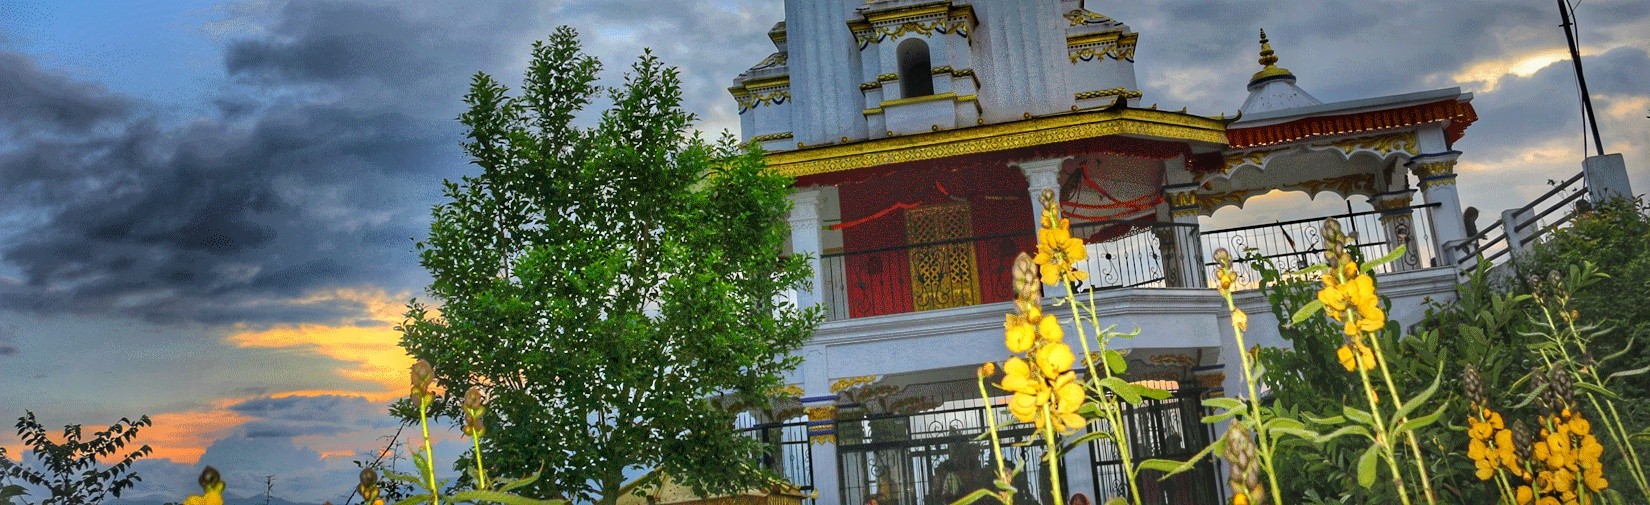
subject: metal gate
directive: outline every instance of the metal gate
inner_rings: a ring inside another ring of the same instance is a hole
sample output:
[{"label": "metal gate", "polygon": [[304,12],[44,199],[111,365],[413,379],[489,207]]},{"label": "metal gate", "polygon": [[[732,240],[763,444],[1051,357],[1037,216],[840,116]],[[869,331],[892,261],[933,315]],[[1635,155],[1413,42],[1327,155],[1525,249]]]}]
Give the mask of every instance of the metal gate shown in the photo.
[{"label": "metal gate", "polygon": [[[1180,389],[1169,398],[1162,400],[1147,399],[1139,405],[1123,405],[1127,434],[1131,447],[1131,460],[1136,463],[1150,458],[1186,460],[1209,445],[1216,437],[1214,427],[1200,422],[1207,411],[1200,403],[1206,389]],[[1161,473],[1143,470],[1140,475],[1141,503],[1148,505],[1216,505],[1223,502],[1223,491],[1214,458],[1207,458],[1192,470],[1166,479],[1157,478]],[[1110,496],[1128,498],[1129,490],[1116,444],[1109,440],[1097,440],[1089,444],[1095,490],[1094,503],[1105,503]],[[1105,421],[1097,421],[1094,429],[1106,429]]]}]

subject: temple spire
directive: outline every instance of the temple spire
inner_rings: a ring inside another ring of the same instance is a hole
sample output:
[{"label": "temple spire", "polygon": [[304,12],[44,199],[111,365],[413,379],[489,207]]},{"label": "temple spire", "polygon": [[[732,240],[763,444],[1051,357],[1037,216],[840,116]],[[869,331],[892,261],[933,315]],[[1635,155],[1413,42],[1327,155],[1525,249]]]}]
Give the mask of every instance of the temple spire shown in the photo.
[{"label": "temple spire", "polygon": [[1289,70],[1276,66],[1278,59],[1270,45],[1264,28],[1260,32],[1260,40],[1261,48],[1258,62],[1264,67],[1252,76],[1250,84],[1252,86],[1264,80],[1282,76],[1286,76],[1293,81],[1294,77]]}]

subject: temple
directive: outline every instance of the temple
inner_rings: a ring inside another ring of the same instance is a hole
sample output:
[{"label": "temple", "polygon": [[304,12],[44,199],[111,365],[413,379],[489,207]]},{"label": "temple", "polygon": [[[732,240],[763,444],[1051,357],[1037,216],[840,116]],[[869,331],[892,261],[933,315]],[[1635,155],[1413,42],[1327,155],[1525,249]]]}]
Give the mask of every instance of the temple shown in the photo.
[{"label": "temple", "polygon": [[[1393,319],[1407,326],[1420,320],[1422,298],[1449,294],[1456,282],[1454,247],[1469,238],[1455,189],[1456,143],[1476,118],[1469,94],[1453,88],[1324,103],[1300,86],[1260,31],[1256,72],[1229,80],[1250,93],[1234,112],[1203,114],[1148,105],[1134,73],[1141,34],[1079,0],[786,0],[785,19],[768,32],[776,51],[735,79],[730,91],[739,108],[743,139],[764,147],[771,168],[795,177],[789,251],[815,258],[812,288],[796,294],[801,306],[822,306],[828,318],[806,346],[785,402],[740,418],[776,451],[766,462],[823,505],[921,505],[945,503],[991,483],[986,447],[975,439],[986,426],[974,374],[980,363],[1004,360],[1003,318],[1011,309],[1010,264],[1017,253],[1034,248],[1039,193],[1052,189],[1075,234],[1088,242],[1088,282],[1076,288],[1084,299],[1092,293],[1105,323],[1140,335],[1120,342],[1130,361],[1127,378],[1176,390],[1175,397],[1139,407],[1131,418],[1136,457],[1188,457],[1212,441],[1198,399],[1239,389],[1238,354],[1224,302],[1207,284],[1214,248],[1254,252],[1290,269],[1319,261],[1318,225],[1327,217],[1339,218],[1366,259],[1406,246],[1407,254],[1377,271]],[[1346,213],[1218,229],[1204,225],[1217,210],[1240,216],[1246,201],[1276,192],[1326,193],[1347,201]],[[1099,440],[1064,456],[1063,491],[1098,504],[1125,494],[1116,447]],[[1219,503],[1223,498],[1215,467],[1144,484],[1144,503]],[[1284,346],[1265,298],[1248,288],[1236,300],[1250,316],[1251,344]],[[1052,503],[1038,446],[1011,449],[1027,466],[1016,486],[1025,503]],[[997,419],[1009,441],[1031,435],[1003,411]],[[1252,289],[1257,273],[1243,266],[1241,283]],[[1067,308],[1048,306],[1069,326]]]}]

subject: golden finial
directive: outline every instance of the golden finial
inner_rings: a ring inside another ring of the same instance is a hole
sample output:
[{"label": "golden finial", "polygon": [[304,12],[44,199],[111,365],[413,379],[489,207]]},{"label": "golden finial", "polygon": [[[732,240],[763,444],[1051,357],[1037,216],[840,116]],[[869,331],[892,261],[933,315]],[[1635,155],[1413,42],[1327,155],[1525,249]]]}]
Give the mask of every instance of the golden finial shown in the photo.
[{"label": "golden finial", "polygon": [[1261,46],[1260,57],[1258,62],[1265,67],[1273,67],[1278,60],[1270,44],[1264,29],[1260,29],[1260,42]]},{"label": "golden finial", "polygon": [[1270,45],[1269,40],[1263,28],[1260,32],[1260,42],[1261,46],[1259,63],[1264,67],[1252,77],[1251,84],[1267,78],[1282,76],[1287,76],[1292,77],[1291,73],[1286,69],[1276,66],[1278,59]]}]

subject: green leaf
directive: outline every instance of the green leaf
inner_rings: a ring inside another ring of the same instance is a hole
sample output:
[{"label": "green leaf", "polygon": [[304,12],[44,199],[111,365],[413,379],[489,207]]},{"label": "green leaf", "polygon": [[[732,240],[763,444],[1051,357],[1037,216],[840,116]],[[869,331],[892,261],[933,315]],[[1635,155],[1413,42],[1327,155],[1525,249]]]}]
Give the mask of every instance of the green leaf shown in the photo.
[{"label": "green leaf", "polygon": [[1371,261],[1366,262],[1360,266],[1360,270],[1365,273],[1369,273],[1375,268],[1379,266],[1393,261],[1401,257],[1405,254],[1407,245],[1400,245],[1381,257]]},{"label": "green leaf", "polygon": [[1231,409],[1221,411],[1220,413],[1208,415],[1201,418],[1200,422],[1204,424],[1214,424],[1225,421],[1245,412],[1247,411],[1243,409]]},{"label": "green leaf", "polygon": [[1157,400],[1164,400],[1173,396],[1173,393],[1169,391],[1141,385],[1140,388],[1139,393],[1146,398]]},{"label": "green leaf", "polygon": [[1127,368],[1127,363],[1123,355],[1116,350],[1108,349],[1103,354],[1103,358],[1105,365],[1114,374],[1122,374],[1126,372]]},{"label": "green leaf", "polygon": [[1370,426],[1374,426],[1374,417],[1369,413],[1350,406],[1343,406],[1343,415],[1351,421]]},{"label": "green leaf", "polygon": [[1128,404],[1137,404],[1141,402],[1141,398],[1138,390],[1139,386],[1133,385],[1117,377],[1107,377],[1098,382],[1102,387],[1114,392],[1125,400]]},{"label": "green leaf", "polygon": [[1306,413],[1301,416],[1305,418],[1311,423],[1321,425],[1338,425],[1346,422],[1346,417],[1342,416],[1335,416],[1324,418],[1319,418]]},{"label": "green leaf", "polygon": [[1408,420],[1398,425],[1394,433],[1395,435],[1419,429],[1430,425],[1434,423],[1444,414],[1447,409],[1448,405],[1440,405],[1433,413],[1417,418]]},{"label": "green leaf", "polygon": [[523,478],[509,481],[504,483],[499,487],[498,491],[508,492],[530,484],[537,480],[540,476],[540,472],[534,472],[534,473]]},{"label": "green leaf", "polygon": [[1313,439],[1313,443],[1320,445],[1327,443],[1342,436],[1354,435],[1362,436],[1373,440],[1371,433],[1367,427],[1356,425],[1345,426],[1326,434],[1321,435]]},{"label": "green leaf", "polygon": [[1307,276],[1328,271],[1328,265],[1323,263],[1319,263],[1308,267],[1285,274],[1282,275],[1287,276]]},{"label": "green leaf", "polygon": [[1061,448],[1060,453],[1064,454],[1086,443],[1102,439],[1115,441],[1115,438],[1111,432],[1107,431],[1091,431],[1071,441]]},{"label": "green leaf", "polygon": [[1311,317],[1324,308],[1323,302],[1315,298],[1302,306],[1292,315],[1290,325],[1292,326],[1301,323]]},{"label": "green leaf", "polygon": [[1216,408],[1230,410],[1238,410],[1247,408],[1247,405],[1239,399],[1226,397],[1205,398],[1201,401],[1205,407]]},{"label": "green leaf", "polygon": [[1620,400],[1621,398],[1615,393],[1609,390],[1587,382],[1575,382],[1574,385],[1577,388],[1599,396],[1613,400]]},{"label": "green leaf", "polygon": [[1388,425],[1395,425],[1397,424],[1420,406],[1430,399],[1437,391],[1441,380],[1443,363],[1439,363],[1438,370],[1431,384],[1422,392],[1411,398],[1397,409],[1389,421]]},{"label": "green leaf", "polygon": [[385,470],[381,472],[385,477],[396,481],[405,482],[421,488],[427,485],[427,482],[418,477],[413,475],[405,474]]},{"label": "green leaf", "polygon": [[1377,476],[1377,463],[1379,446],[1375,445],[1371,445],[1359,458],[1357,462],[1357,480],[1359,485],[1365,489],[1372,488]]},{"label": "green leaf", "polygon": [[1188,470],[1191,466],[1195,465],[1195,461],[1186,461],[1186,462],[1156,458],[1143,461],[1138,464],[1138,470],[1151,470],[1165,473],[1170,475]]},{"label": "green leaf", "polygon": [[[1224,450],[1226,440],[1222,437],[1204,448],[1183,462],[1168,460],[1154,459],[1141,462],[1140,468],[1147,468],[1147,463],[1151,461],[1165,461],[1172,465],[1172,468],[1165,470],[1165,474],[1157,478],[1160,479],[1166,479],[1172,476],[1194,468],[1196,464],[1213,453]],[[1163,463],[1153,463],[1153,465],[1160,465]]]},{"label": "green leaf", "polygon": [[401,500],[394,502],[394,505],[413,505],[423,503],[429,503],[431,500],[431,495],[426,493],[417,495],[409,496]]},{"label": "green leaf", "polygon": [[1621,377],[1628,377],[1643,374],[1650,370],[1650,365],[1641,368],[1630,370],[1619,371],[1611,374],[1603,379],[1606,384],[1609,380]]},{"label": "green leaf", "polygon": [[498,503],[508,505],[564,505],[570,503],[565,500],[543,500],[524,497],[510,493],[496,491],[474,490],[458,492],[450,496],[449,500],[454,503],[465,502],[478,502],[482,501]]}]

